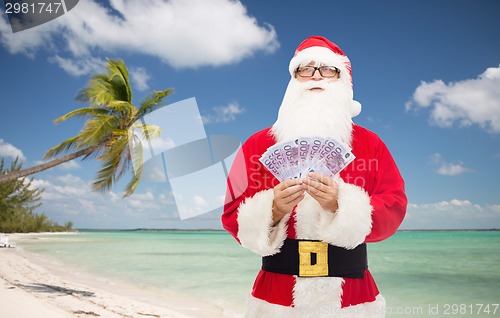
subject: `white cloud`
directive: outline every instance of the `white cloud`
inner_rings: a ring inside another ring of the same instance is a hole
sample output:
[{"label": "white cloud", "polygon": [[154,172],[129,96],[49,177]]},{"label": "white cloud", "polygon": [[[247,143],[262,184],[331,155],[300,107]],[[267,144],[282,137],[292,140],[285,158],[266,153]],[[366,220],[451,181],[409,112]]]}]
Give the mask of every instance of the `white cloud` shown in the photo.
[{"label": "white cloud", "polygon": [[147,191],[149,192],[135,194],[135,195],[128,199],[128,204],[135,209],[139,209],[140,210],[144,209],[155,210],[160,210],[160,207],[159,202],[155,201],[155,197],[151,192]]},{"label": "white cloud", "polygon": [[430,109],[430,122],[440,127],[444,127],[448,128],[456,124],[462,127],[473,125],[477,125],[489,132],[494,133],[500,133],[500,66],[495,68],[489,68],[475,79],[469,79],[456,82],[452,82],[447,84],[441,80],[436,80],[432,82],[422,82],[416,89],[411,99],[406,105],[406,111],[421,109]]},{"label": "white cloud", "polygon": [[195,205],[200,206],[206,206],[208,204],[206,200],[206,198],[205,200],[202,196],[196,195],[198,196],[194,196],[193,200]]},{"label": "white cloud", "polygon": [[[138,191],[128,198],[123,198],[115,192],[101,193],[92,191],[90,183],[73,174],[67,174],[51,178],[47,180],[43,179],[33,179],[31,187],[45,189],[41,196],[43,205],[35,212],[39,213],[44,212],[52,219],[62,225],[69,220],[74,221],[75,227],[108,228],[129,228],[140,227],[156,218],[168,216],[177,220],[179,216],[175,213],[175,204],[169,192],[157,194],[150,190]],[[163,183],[160,190],[165,189]]]},{"label": "white cloud", "polygon": [[165,170],[164,172],[163,166],[158,165],[158,164],[150,166],[149,167],[146,163],[146,167],[144,170],[141,178],[146,181],[151,182],[166,182],[167,180]]},{"label": "white cloud", "polygon": [[131,79],[135,84],[135,85],[139,91],[144,91],[148,89],[149,87],[148,82],[151,78],[149,74],[146,69],[139,67],[135,68],[133,68],[129,71]]},{"label": "white cloud", "polygon": [[84,182],[81,178],[71,174],[65,174],[67,175],[62,175],[57,177],[56,180],[67,186],[81,187],[85,187],[86,186],[86,182]]},{"label": "white cloud", "polygon": [[224,122],[224,123],[236,120],[236,116],[244,112],[245,109],[235,102],[233,102],[226,106],[221,106],[212,108],[211,112],[203,116],[202,117],[202,122],[205,124],[217,123]]},{"label": "white cloud", "polygon": [[474,203],[468,200],[453,199],[449,201],[443,201],[431,203],[417,204],[408,204],[407,214],[401,228],[404,229],[483,229],[500,228],[500,205],[496,204],[487,204],[483,205]]},{"label": "white cloud", "polygon": [[103,59],[91,57],[87,57],[79,59],[68,58],[64,58],[58,55],[56,55],[49,58],[49,62],[56,64],[69,74],[75,76],[80,76],[92,73],[102,72],[106,63]]},{"label": "white cloud", "polygon": [[141,142],[145,145],[151,146],[152,150],[157,154],[166,151],[166,150],[174,148],[176,145],[172,138],[165,137],[167,138],[158,137],[154,138],[150,138],[149,140],[142,139],[142,135],[141,138]]},{"label": "white cloud", "polygon": [[[78,159],[73,159],[75,160],[68,161],[60,164],[56,166],[59,170],[65,171],[76,170],[81,168],[82,167],[80,163],[76,161]],[[36,165],[39,165],[47,163],[48,161],[41,160],[38,160],[34,161],[35,166]]]},{"label": "white cloud", "polygon": [[462,174],[470,170],[465,167],[464,167],[462,163],[455,164],[447,163],[449,164],[441,165],[436,171],[437,174],[444,175],[453,176]]},{"label": "white cloud", "polygon": [[79,169],[81,168],[81,164],[74,160],[72,160],[67,162],[66,162],[59,165],[58,168],[65,171],[70,170],[74,170]]},{"label": "white cloud", "polygon": [[453,176],[463,174],[472,170],[464,166],[463,162],[453,163],[447,163],[439,153],[435,153],[430,156],[430,163],[437,167],[434,171],[440,175]]},{"label": "white cloud", "polygon": [[6,142],[2,139],[0,137],[0,157],[5,157],[14,159],[17,157],[20,161],[24,161],[27,159],[26,158],[22,151],[11,144]]},{"label": "white cloud", "polygon": [[36,48],[43,47],[45,42],[47,46],[46,45],[45,49],[51,50],[53,45],[52,42],[52,29],[54,28],[54,24],[50,23],[43,24],[35,28],[14,34],[10,26],[6,15],[0,15],[0,42],[13,54],[21,53],[34,58]]},{"label": "white cloud", "polygon": [[59,18],[37,27],[13,34],[4,15],[0,19],[0,41],[13,54],[19,53],[34,56],[38,50],[44,50],[53,56],[49,59],[71,74],[80,75],[86,72],[91,72],[99,60],[90,57],[102,53],[109,55],[114,54],[119,50],[156,57],[176,68],[194,68],[202,66],[217,66],[238,62],[258,51],[274,52],[279,46],[274,28],[270,25],[260,25],[256,19],[248,14],[247,10],[239,1],[229,0],[156,0],[142,1],[110,0],[110,9],[102,5],[95,0],[82,1],[71,11]]},{"label": "white cloud", "polygon": [[[182,219],[188,219],[193,217],[197,217],[201,215],[208,214],[207,212],[214,211],[218,211],[222,214],[222,207],[224,203],[224,196],[214,195],[210,194],[210,189],[207,189],[208,192],[202,195],[193,193],[187,193],[184,191],[181,193],[177,192],[173,192],[173,194],[178,213]],[[217,218],[221,216],[219,215]]]}]

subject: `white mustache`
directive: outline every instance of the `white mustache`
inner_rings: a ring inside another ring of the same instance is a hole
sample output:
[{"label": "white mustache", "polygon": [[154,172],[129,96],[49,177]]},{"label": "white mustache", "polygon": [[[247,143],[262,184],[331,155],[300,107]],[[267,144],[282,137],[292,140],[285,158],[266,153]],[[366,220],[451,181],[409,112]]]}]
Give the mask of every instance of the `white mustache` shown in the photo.
[{"label": "white mustache", "polygon": [[310,81],[302,83],[299,84],[302,89],[305,90],[309,90],[313,88],[329,89],[330,88],[335,84],[333,83],[329,83],[324,80],[320,81]]}]

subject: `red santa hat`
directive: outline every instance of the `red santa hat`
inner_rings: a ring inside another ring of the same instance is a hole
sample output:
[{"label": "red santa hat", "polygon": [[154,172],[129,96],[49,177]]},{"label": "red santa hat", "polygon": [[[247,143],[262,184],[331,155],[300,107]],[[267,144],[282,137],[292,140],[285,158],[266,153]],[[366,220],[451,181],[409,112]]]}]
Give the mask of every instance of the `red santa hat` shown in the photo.
[{"label": "red santa hat", "polygon": [[[306,65],[313,61],[318,64],[338,67],[340,71],[340,80],[343,81],[350,90],[351,96],[353,96],[352,87],[352,74],[351,63],[346,55],[337,45],[326,38],[321,36],[311,36],[302,42],[297,48],[293,57],[290,62],[289,67],[290,74],[294,77],[296,69],[301,66]],[[361,112],[361,104],[353,99],[352,105],[350,111],[353,118]]]}]

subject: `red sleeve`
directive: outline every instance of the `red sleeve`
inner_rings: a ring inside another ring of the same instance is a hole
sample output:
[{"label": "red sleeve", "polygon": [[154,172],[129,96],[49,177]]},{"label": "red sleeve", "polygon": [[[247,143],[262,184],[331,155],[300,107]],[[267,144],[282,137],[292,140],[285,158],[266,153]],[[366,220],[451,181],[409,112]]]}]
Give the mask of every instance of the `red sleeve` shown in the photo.
[{"label": "red sleeve", "polygon": [[253,196],[258,192],[275,186],[275,179],[264,169],[259,160],[264,151],[274,142],[268,133],[270,129],[266,129],[257,133],[248,139],[242,146],[238,152],[231,168],[227,182],[227,188],[223,214],[221,218],[224,229],[230,233],[235,239],[239,241],[237,236],[238,232],[238,224],[237,219],[239,206],[245,199]]},{"label": "red sleeve", "polygon": [[375,242],[383,240],[389,237],[395,233],[402,222],[406,213],[407,199],[404,187],[404,181],[400,173],[394,160],[386,146],[378,137],[378,145],[374,148],[376,152],[374,156],[377,160],[378,165],[374,172],[371,186],[368,192],[370,196],[370,202],[373,208],[372,215],[372,227],[371,232],[366,239],[367,242]]},{"label": "red sleeve", "polygon": [[235,239],[239,241],[237,237],[238,230],[237,215],[237,210],[242,201],[251,194],[249,192],[248,182],[250,178],[244,154],[245,154],[247,146],[245,142],[239,150],[231,168],[227,181],[226,198],[225,197],[224,211],[222,215],[222,224],[225,230],[229,232]]}]

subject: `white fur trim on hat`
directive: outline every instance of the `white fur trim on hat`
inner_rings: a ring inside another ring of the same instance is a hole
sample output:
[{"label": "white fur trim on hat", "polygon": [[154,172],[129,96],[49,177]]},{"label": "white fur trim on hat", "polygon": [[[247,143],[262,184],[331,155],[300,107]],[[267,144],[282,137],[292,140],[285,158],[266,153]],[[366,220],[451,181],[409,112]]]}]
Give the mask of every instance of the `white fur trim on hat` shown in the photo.
[{"label": "white fur trim on hat", "polygon": [[341,72],[341,76],[347,77],[349,83],[353,83],[350,75],[350,71],[347,69],[346,64],[350,64],[349,59],[345,56],[337,54],[331,50],[325,47],[315,46],[314,47],[310,47],[298,52],[291,60],[289,66],[289,72],[293,77],[297,67],[305,65],[313,61],[319,64],[338,67]]},{"label": "white fur trim on hat", "polygon": [[278,253],[286,237],[287,224],[290,214],[288,214],[273,227],[272,212],[272,208],[274,197],[273,189],[268,189],[256,193],[253,197],[249,197],[243,202],[239,206],[237,219],[239,228],[237,236],[242,246],[262,256],[272,255]]}]

